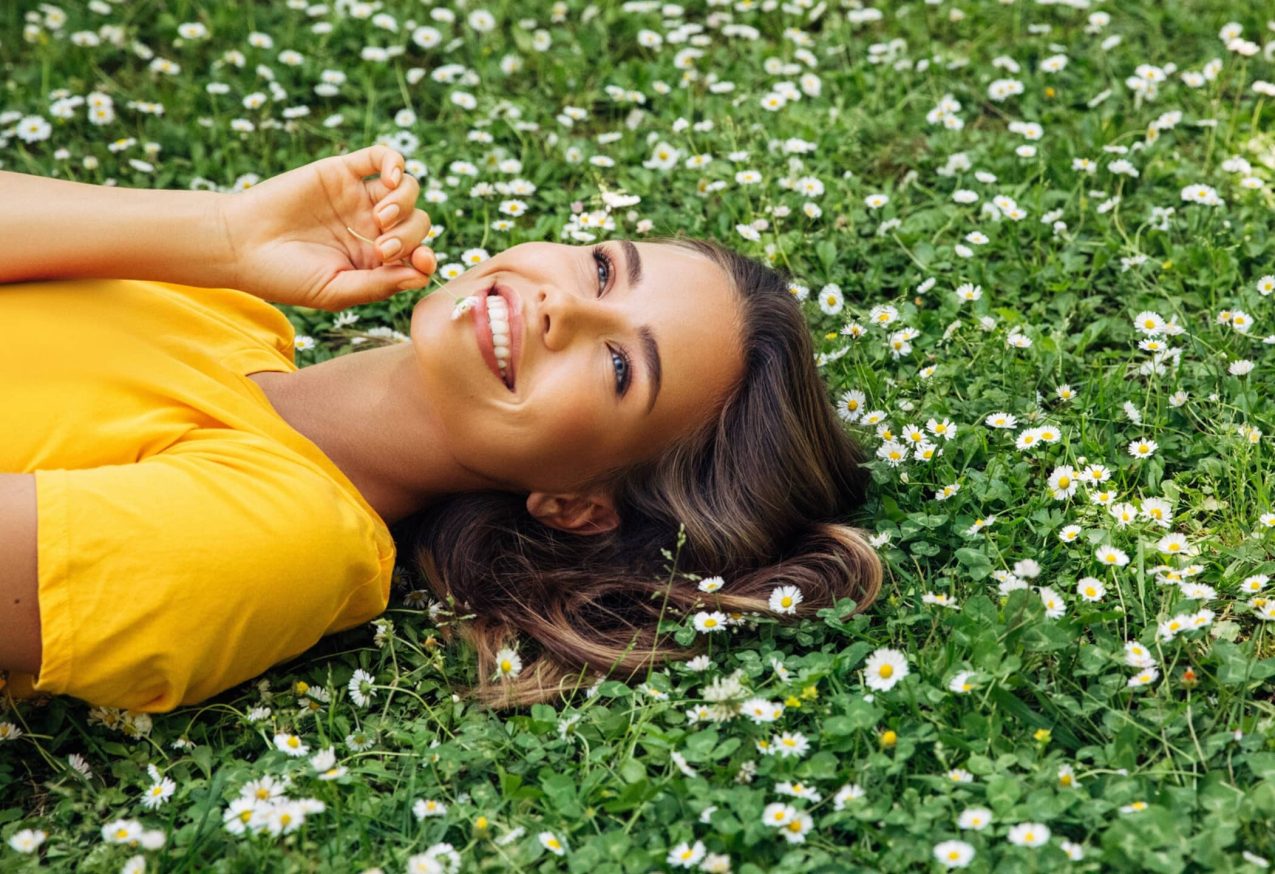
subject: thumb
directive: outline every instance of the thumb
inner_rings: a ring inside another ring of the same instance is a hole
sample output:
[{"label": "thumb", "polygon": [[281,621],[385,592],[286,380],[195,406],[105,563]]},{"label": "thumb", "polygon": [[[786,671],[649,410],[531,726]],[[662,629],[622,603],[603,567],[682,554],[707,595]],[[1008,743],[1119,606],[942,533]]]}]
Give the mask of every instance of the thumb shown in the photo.
[{"label": "thumb", "polygon": [[429,278],[413,268],[397,263],[393,265],[384,265],[371,269],[352,269],[339,272],[328,282],[320,296],[322,309],[337,312],[351,306],[384,300],[396,293],[406,289],[399,286],[410,283],[407,288],[423,287]]}]

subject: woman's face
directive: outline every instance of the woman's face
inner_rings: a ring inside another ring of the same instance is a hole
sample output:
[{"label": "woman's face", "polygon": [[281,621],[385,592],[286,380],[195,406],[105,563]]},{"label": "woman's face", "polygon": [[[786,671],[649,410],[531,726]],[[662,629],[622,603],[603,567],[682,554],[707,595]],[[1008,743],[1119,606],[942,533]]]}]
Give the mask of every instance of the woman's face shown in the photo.
[{"label": "woman's face", "polygon": [[[611,261],[610,268],[594,259],[594,246],[528,242],[505,250],[419,301],[412,315],[411,338],[431,408],[439,414],[452,454],[462,466],[491,479],[512,491],[568,491],[610,467],[656,457],[670,442],[717,412],[718,403],[743,374],[738,306],[726,273],[707,257],[672,245],[610,240],[598,245]],[[484,296],[495,283],[509,290],[521,304],[521,327],[512,316],[514,386],[511,392],[483,358],[473,310],[452,321],[453,304],[470,294]],[[658,390],[649,368],[658,357]]]}]

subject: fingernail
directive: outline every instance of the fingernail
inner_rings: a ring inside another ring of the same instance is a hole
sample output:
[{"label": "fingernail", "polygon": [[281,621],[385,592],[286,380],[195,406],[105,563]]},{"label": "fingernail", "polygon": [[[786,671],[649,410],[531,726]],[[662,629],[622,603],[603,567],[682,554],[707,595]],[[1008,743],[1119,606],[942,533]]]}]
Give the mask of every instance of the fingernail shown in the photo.
[{"label": "fingernail", "polygon": [[401,169],[397,166],[392,169],[390,176],[391,180],[394,185],[397,185],[401,177]]},{"label": "fingernail", "polygon": [[396,204],[388,204],[379,210],[377,214],[382,224],[387,225],[399,214],[399,206]]},{"label": "fingernail", "polygon": [[379,250],[384,258],[388,258],[398,252],[401,247],[401,243],[398,239],[392,238],[379,245]]}]

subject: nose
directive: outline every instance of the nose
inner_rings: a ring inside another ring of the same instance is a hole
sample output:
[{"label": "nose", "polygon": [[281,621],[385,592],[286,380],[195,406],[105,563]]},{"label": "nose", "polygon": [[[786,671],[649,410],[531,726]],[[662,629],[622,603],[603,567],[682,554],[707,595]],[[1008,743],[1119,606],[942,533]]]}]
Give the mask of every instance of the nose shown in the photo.
[{"label": "nose", "polygon": [[563,288],[559,285],[546,284],[539,287],[534,295],[537,323],[545,344],[550,349],[557,350],[567,347],[578,336],[588,337],[614,330],[620,325],[621,317],[614,306],[609,306],[602,300],[589,297],[584,293]]}]

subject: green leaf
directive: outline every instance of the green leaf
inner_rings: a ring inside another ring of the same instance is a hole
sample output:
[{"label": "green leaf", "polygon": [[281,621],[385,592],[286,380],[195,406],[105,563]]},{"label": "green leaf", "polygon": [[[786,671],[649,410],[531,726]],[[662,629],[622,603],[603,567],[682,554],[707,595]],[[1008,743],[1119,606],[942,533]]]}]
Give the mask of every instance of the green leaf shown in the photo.
[{"label": "green leaf", "polygon": [[931,557],[940,554],[941,550],[937,545],[926,541],[914,541],[908,545],[908,550],[911,554],[923,557]]},{"label": "green leaf", "polygon": [[994,812],[1000,815],[1007,813],[1021,796],[1021,786],[1018,778],[1004,775],[994,775],[987,781],[987,800],[989,805]]},{"label": "green leaf", "polygon": [[965,569],[970,578],[976,581],[986,578],[991,574],[992,568],[991,562],[983,552],[969,547],[963,547],[956,550],[955,554],[958,561]]},{"label": "green leaf", "polygon": [[645,766],[637,759],[628,759],[619,768],[619,775],[624,782],[630,784],[636,783],[647,778],[647,772]]},{"label": "green leaf", "polygon": [[573,774],[559,773],[549,776],[540,782],[541,788],[556,810],[564,816],[575,817],[582,815],[583,811],[577,799],[577,779]]},{"label": "green leaf", "polygon": [[632,810],[643,805],[655,795],[658,790],[649,780],[645,779],[626,785],[617,797],[602,804],[602,809],[610,813],[620,813]]},{"label": "green leaf", "polygon": [[683,754],[688,761],[702,761],[707,757],[719,740],[719,734],[715,729],[709,728],[687,736],[684,741]]}]

